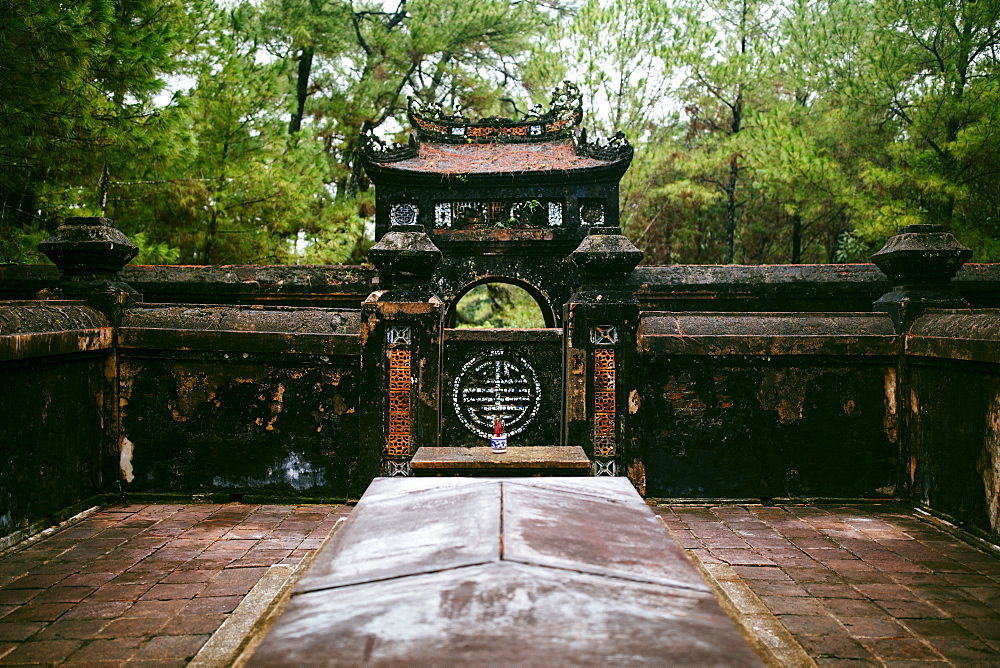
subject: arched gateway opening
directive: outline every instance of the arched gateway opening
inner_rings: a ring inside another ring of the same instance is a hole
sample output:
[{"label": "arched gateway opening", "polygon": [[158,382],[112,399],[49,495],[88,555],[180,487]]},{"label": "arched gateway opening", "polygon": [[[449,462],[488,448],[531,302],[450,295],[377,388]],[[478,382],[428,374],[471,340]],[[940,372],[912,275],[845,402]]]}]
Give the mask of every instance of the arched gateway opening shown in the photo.
[{"label": "arched gateway opening", "polygon": [[556,327],[556,317],[546,297],[538,290],[528,283],[509,278],[487,278],[472,283],[461,290],[450,305],[445,318],[445,326],[449,328],[464,328],[527,329]]},{"label": "arched gateway opening", "polygon": [[443,340],[442,379],[441,442],[444,447],[483,445],[493,433],[498,420],[513,446],[557,445],[561,442],[562,404],[562,328],[556,328],[556,319],[547,297],[530,283],[509,277],[491,277],[475,281],[459,291],[446,313]]}]

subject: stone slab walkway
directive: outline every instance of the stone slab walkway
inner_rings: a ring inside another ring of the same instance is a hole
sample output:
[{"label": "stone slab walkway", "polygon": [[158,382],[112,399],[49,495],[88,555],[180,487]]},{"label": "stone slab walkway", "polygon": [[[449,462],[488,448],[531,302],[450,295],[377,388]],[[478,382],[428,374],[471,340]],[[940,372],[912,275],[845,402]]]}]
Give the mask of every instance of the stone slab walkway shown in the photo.
[{"label": "stone slab walkway", "polygon": [[356,665],[563,666],[763,666],[748,642],[629,481],[623,477],[413,478],[378,478],[369,487],[337,535],[321,549],[284,610],[249,661],[248,666]]},{"label": "stone slab walkway", "polygon": [[679,544],[705,568],[738,611],[753,617],[762,605],[786,628],[818,665],[936,665],[1000,666],[1000,558],[961,541],[907,506],[887,504],[855,506],[659,506],[655,508]]},{"label": "stone slab walkway", "polygon": [[[929,665],[1000,666],[1000,559],[954,537],[909,507],[897,505],[739,506],[660,505],[654,508],[679,543],[711,579],[729,606],[763,637],[772,634],[769,619],[779,623],[818,665],[925,666]],[[109,507],[0,558],[0,664],[183,665],[189,662],[228,619],[266,574],[296,566],[320,545],[351,506],[159,505]]]}]

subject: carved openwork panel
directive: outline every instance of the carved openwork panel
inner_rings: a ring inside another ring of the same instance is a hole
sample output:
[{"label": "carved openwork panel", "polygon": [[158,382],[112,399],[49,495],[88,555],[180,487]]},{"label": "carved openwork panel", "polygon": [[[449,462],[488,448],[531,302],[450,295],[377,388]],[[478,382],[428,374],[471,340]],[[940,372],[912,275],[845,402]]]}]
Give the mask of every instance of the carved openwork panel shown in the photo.
[{"label": "carved openwork panel", "polygon": [[439,229],[522,229],[558,226],[562,224],[562,202],[532,199],[516,201],[459,201],[435,203],[434,214],[435,227]]},{"label": "carved openwork panel", "polygon": [[[613,457],[616,453],[616,392],[616,367],[615,350],[606,348],[593,350],[594,372],[594,401],[593,408],[594,422],[593,433],[595,457]],[[608,338],[607,328],[595,327],[591,333],[591,340]]]},{"label": "carved openwork panel", "polygon": [[411,453],[411,418],[410,414],[412,378],[410,350],[391,346],[388,351],[389,365],[389,424],[387,444],[387,456],[392,457],[408,457]]},{"label": "carved openwork panel", "polygon": [[562,349],[561,330],[536,331],[526,340],[525,332],[502,330],[446,330],[442,364],[441,446],[485,446],[493,433],[495,418],[502,419],[509,447],[560,445],[562,423]]},{"label": "carved openwork panel", "polygon": [[541,404],[541,388],[535,369],[523,356],[505,355],[503,350],[495,350],[483,355],[472,356],[462,367],[452,385],[452,404],[459,421],[471,432],[483,438],[490,438],[496,418],[502,420],[507,434],[513,436],[522,432],[531,424],[538,412]]}]

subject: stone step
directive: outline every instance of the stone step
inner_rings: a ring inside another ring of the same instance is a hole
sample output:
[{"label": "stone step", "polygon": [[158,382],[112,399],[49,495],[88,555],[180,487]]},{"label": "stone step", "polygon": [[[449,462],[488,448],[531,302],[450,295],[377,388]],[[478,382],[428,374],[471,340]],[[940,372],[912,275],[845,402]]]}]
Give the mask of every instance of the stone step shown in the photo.
[{"label": "stone step", "polygon": [[590,474],[591,462],[580,446],[509,446],[505,453],[494,453],[490,447],[419,447],[410,463],[412,474],[416,476],[496,476],[500,477],[521,476],[585,476]]}]

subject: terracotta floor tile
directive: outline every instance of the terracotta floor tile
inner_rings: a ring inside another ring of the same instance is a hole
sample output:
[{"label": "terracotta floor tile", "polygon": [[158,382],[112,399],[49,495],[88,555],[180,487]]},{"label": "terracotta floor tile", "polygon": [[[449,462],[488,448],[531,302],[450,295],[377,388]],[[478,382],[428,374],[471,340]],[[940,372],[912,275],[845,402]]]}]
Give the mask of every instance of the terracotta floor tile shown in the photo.
[{"label": "terracotta floor tile", "polygon": [[42,621],[47,622],[55,620],[74,607],[74,603],[37,603],[33,601],[4,616],[3,622],[23,622]]},{"label": "terracotta floor tile", "polygon": [[834,618],[827,614],[778,614],[777,618],[786,629],[794,635],[817,635],[844,634],[844,629]]},{"label": "terracotta floor tile", "polygon": [[1000,665],[1000,655],[995,648],[981,641],[970,638],[934,637],[930,641],[934,649],[947,659],[961,665]]},{"label": "terracotta floor tile", "polygon": [[4,586],[3,589],[8,590],[49,588],[64,580],[67,576],[60,574],[52,574],[40,575],[29,573],[12,581]]},{"label": "terracotta floor tile", "polygon": [[952,619],[908,619],[903,622],[914,634],[928,638],[946,637],[951,638],[973,638],[973,633]]},{"label": "terracotta floor tile", "polygon": [[5,588],[0,590],[0,604],[14,604],[18,605],[26,603],[46,590],[41,588],[23,589],[11,589]]},{"label": "terracotta floor tile", "polygon": [[116,584],[112,583],[101,586],[97,589],[89,599],[91,601],[133,601],[137,600],[146,592],[152,588],[153,584]]},{"label": "terracotta floor tile", "polygon": [[90,586],[65,586],[59,585],[50,588],[33,599],[32,603],[62,603],[66,602],[73,603],[80,602],[95,592],[96,587]]},{"label": "terracotta floor tile", "polygon": [[789,567],[782,569],[788,576],[799,584],[808,583],[839,583],[843,582],[843,578],[838,574],[826,568],[820,567],[809,568],[793,567]]},{"label": "terracotta floor tile", "polygon": [[955,620],[958,624],[967,629],[981,639],[1000,641],[1000,624],[997,619],[975,618],[965,618]]},{"label": "terracotta floor tile", "polygon": [[59,583],[66,586],[76,586],[97,587],[108,582],[114,578],[117,574],[102,572],[100,573],[80,573],[67,576]]},{"label": "terracotta floor tile", "polygon": [[135,656],[136,660],[141,661],[147,659],[191,659],[209,638],[209,634],[203,635],[192,635],[160,636],[152,638],[143,645],[139,653]]},{"label": "terracotta floor tile", "polygon": [[161,635],[190,635],[211,634],[215,632],[230,615],[222,613],[212,613],[208,614],[180,614],[169,620],[158,633]]},{"label": "terracotta floor tile", "polygon": [[193,599],[187,603],[184,609],[185,614],[200,614],[223,613],[232,612],[242,600],[243,596],[220,596],[218,597],[201,597]]},{"label": "terracotta floor tile", "polygon": [[888,615],[884,614],[876,616],[861,616],[839,615],[837,619],[847,630],[850,635],[856,638],[872,638],[907,637],[911,635],[898,621]]},{"label": "terracotta floor tile", "polygon": [[919,601],[879,601],[878,605],[895,618],[900,619],[914,618],[918,619],[945,618],[949,615],[926,603]]},{"label": "terracotta floor tile", "polygon": [[56,664],[61,662],[81,646],[82,640],[45,640],[43,641],[29,641],[21,644],[9,653],[0,658],[0,665],[15,664]]},{"label": "terracotta floor tile", "polygon": [[997,619],[996,610],[981,602],[973,601],[934,600],[933,605],[943,611],[946,616],[953,618],[976,618]]},{"label": "terracotta floor tile", "polygon": [[791,581],[790,574],[779,568],[772,566],[734,566],[732,570],[742,577],[749,580],[763,580],[786,581]]},{"label": "terracotta floor tile", "polygon": [[105,619],[73,620],[59,619],[49,624],[35,635],[35,639],[41,640],[66,639],[89,639],[94,637],[105,627],[109,624],[111,620]]},{"label": "terracotta floor tile", "polygon": [[117,638],[113,639],[95,639],[87,642],[75,652],[68,657],[68,662],[128,661],[133,657],[145,639],[139,638]]},{"label": "terracotta floor tile", "polygon": [[891,660],[939,660],[944,658],[917,638],[867,638],[860,640],[868,649],[880,659]]},{"label": "terracotta floor tile", "polygon": [[26,640],[46,626],[46,622],[36,621],[8,622],[4,621],[0,621],[0,642],[13,642],[18,643]]},{"label": "terracotta floor tile", "polygon": [[805,597],[794,597],[767,595],[765,594],[760,596],[761,600],[768,609],[773,613],[777,615],[785,614],[800,615],[820,615],[825,614],[824,607],[822,603],[811,598]]},{"label": "terracotta floor tile", "polygon": [[823,598],[821,602],[824,608],[836,616],[881,616],[883,612],[879,605],[867,599],[839,598]]},{"label": "terracotta floor tile", "polygon": [[188,605],[190,599],[177,599],[173,600],[141,600],[134,603],[122,617],[163,617],[168,618],[174,616]]},{"label": "terracotta floor tile", "polygon": [[192,582],[190,583],[168,584],[159,584],[155,585],[142,595],[141,600],[164,600],[187,599],[193,598],[205,589],[205,583]]},{"label": "terracotta floor tile", "polygon": [[876,583],[859,583],[852,586],[858,591],[867,597],[873,600],[912,600],[914,597],[914,592],[904,586],[898,584]]},{"label": "terracotta floor tile", "polygon": [[114,620],[98,633],[94,637],[112,638],[125,637],[148,637],[156,635],[164,626],[168,618],[164,617],[131,617]]},{"label": "terracotta floor tile", "polygon": [[176,570],[160,580],[161,583],[168,584],[195,583],[207,583],[218,574],[218,571],[204,569],[202,570]]},{"label": "terracotta floor tile", "polygon": [[834,659],[855,659],[874,660],[874,655],[858,641],[846,636],[825,635],[823,636],[803,636],[799,638],[801,644],[808,654],[815,659],[823,658]]},{"label": "terracotta floor tile", "polygon": [[62,619],[109,619],[116,618],[120,616],[133,605],[130,601],[84,601],[75,605],[64,615]]},{"label": "terracotta floor tile", "polygon": [[782,581],[755,580],[750,583],[751,588],[759,595],[771,595],[791,597],[806,597],[810,596],[809,592],[803,587],[792,582]]}]

